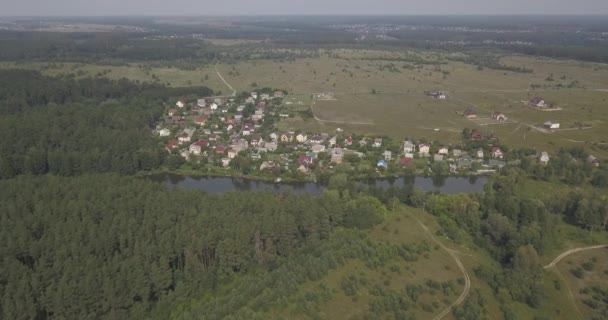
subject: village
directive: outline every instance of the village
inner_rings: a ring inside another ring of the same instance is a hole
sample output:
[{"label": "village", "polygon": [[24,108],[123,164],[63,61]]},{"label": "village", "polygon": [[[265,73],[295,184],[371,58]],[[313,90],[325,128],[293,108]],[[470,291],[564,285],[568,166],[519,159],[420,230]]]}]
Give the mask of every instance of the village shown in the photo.
[{"label": "village", "polygon": [[[176,159],[181,157],[178,167],[187,162],[195,174],[224,176],[244,176],[268,180],[315,181],[320,172],[344,171],[353,172],[363,178],[369,178],[408,175],[432,175],[436,176],[493,174],[506,166],[517,166],[521,164],[521,154],[507,152],[509,147],[500,144],[498,137],[493,132],[484,132],[479,129],[463,129],[463,143],[456,145],[444,145],[438,142],[409,138],[398,141],[387,136],[364,136],[346,133],[341,129],[331,132],[278,131],[277,124],[282,119],[294,116],[294,112],[284,100],[286,96],[286,91],[265,88],[258,92],[244,93],[232,96],[205,97],[191,101],[180,101],[167,109],[156,131],[166,149]],[[548,152],[540,150],[526,156],[540,165],[547,165],[552,158]],[[491,121],[498,123],[508,121],[507,115],[495,110],[491,115]],[[471,108],[463,112],[464,117],[473,121],[477,119],[477,113]],[[440,99],[446,99],[445,92],[427,91],[425,95]],[[544,100],[535,98],[527,103],[532,107],[544,108]],[[548,130],[558,129],[560,124],[548,122],[540,125]],[[599,166],[598,160],[592,156],[586,159],[592,166]],[[331,94],[321,94],[316,97],[331,97]]]}]

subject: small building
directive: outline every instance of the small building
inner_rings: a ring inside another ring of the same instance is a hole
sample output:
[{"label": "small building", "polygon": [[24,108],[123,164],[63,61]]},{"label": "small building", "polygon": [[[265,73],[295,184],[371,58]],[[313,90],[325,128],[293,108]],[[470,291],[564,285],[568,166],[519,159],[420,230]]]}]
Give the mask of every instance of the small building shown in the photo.
[{"label": "small building", "polygon": [[268,142],[264,144],[264,148],[269,152],[273,152],[277,150],[278,146],[277,143],[273,141],[274,142]]},{"label": "small building", "polygon": [[258,153],[252,153],[251,155],[251,159],[255,161],[257,160],[261,160],[262,156]]},{"label": "small building", "polygon": [[159,133],[160,136],[163,137],[169,136],[171,133],[170,129],[164,128],[160,130]]},{"label": "small building", "polygon": [[237,156],[238,152],[234,149],[230,148],[229,150],[228,148],[227,154],[228,158],[233,159]]},{"label": "small building", "polygon": [[170,153],[175,149],[178,147],[178,143],[180,143],[176,140],[171,140],[166,144],[165,149],[166,150]]},{"label": "small building", "polygon": [[535,97],[528,101],[528,105],[532,107],[543,108],[545,107],[545,100],[540,97]]},{"label": "small building", "polygon": [[436,154],[433,156],[433,160],[436,162],[442,162],[444,160],[444,156],[441,154]]},{"label": "small building", "polygon": [[203,117],[197,117],[194,122],[196,124],[200,126],[202,126],[206,124],[207,119]]},{"label": "small building", "polygon": [[176,104],[176,105],[178,108],[182,108],[186,105],[185,104],[184,102],[180,100],[181,101],[177,101]]},{"label": "small building", "polygon": [[222,158],[221,160],[223,168],[224,167],[228,167],[230,165],[231,159],[229,158]]},{"label": "small building", "polygon": [[546,165],[550,160],[550,158],[547,152],[544,151],[540,153],[539,160],[540,163]]},{"label": "small building", "polygon": [[492,119],[493,119],[499,122],[504,122],[508,119],[504,113],[498,111],[494,111],[492,114]]},{"label": "small building", "polygon": [[483,139],[483,133],[477,129],[473,129],[471,132],[471,139],[474,140],[479,140]]},{"label": "small building", "polygon": [[347,146],[351,146],[353,142],[353,138],[350,136],[349,136],[344,139],[344,145]]},{"label": "small building", "polygon": [[337,139],[334,135],[334,137],[330,138],[328,142],[329,146],[332,147],[336,145],[337,143]]},{"label": "small building", "polygon": [[258,97],[258,93],[256,92],[251,92],[250,94],[253,99],[257,99]]},{"label": "small building", "polygon": [[309,165],[313,163],[313,158],[311,156],[305,155],[300,155],[298,159],[298,164],[303,165],[301,164]]},{"label": "small building", "polygon": [[191,154],[200,155],[202,152],[202,148],[206,147],[209,145],[208,141],[204,140],[198,140],[190,145],[189,150],[189,151]]},{"label": "small building", "polygon": [[268,169],[273,169],[275,167],[275,163],[272,161],[264,161],[260,166],[260,170],[262,171]]},{"label": "small building", "polygon": [[548,121],[543,124],[543,126],[547,129],[552,129],[550,130],[559,129],[560,127],[560,123],[556,122]]},{"label": "small building", "polygon": [[273,132],[273,133],[270,134],[269,137],[272,141],[277,141],[279,137],[278,134]]},{"label": "small building", "polygon": [[283,142],[287,143],[288,142],[292,142],[294,139],[294,135],[291,133],[282,133],[280,137],[280,141]]},{"label": "small building", "polygon": [[503,161],[494,159],[490,159],[488,162],[488,165],[493,168],[497,168],[500,169],[502,168],[507,164]]},{"label": "small building", "polygon": [[282,91],[275,91],[273,95],[274,98],[283,98],[284,96],[284,92]]},{"label": "small building", "polygon": [[225,151],[225,147],[221,145],[219,145],[215,148],[215,152],[218,154],[223,154]]},{"label": "small building", "polygon": [[438,154],[441,155],[448,155],[449,153],[449,148],[447,146],[443,146],[438,149]]},{"label": "small building", "polygon": [[256,133],[251,136],[251,146],[255,147],[259,146],[262,141],[263,143],[263,140],[260,135]]},{"label": "small building", "polygon": [[470,108],[468,109],[466,109],[463,114],[465,118],[470,119],[472,119],[477,118],[477,114],[476,111]]},{"label": "small building", "polygon": [[308,173],[309,170],[307,165],[303,164],[301,164],[298,168],[297,170],[300,172],[305,174]]},{"label": "small building", "polygon": [[218,109],[218,104],[216,104],[215,102],[210,105],[210,110],[214,111]]},{"label": "small building", "polygon": [[424,156],[429,155],[430,151],[430,145],[425,143],[422,143],[418,145],[419,154]]},{"label": "small building", "polygon": [[303,143],[307,141],[308,137],[305,133],[301,133],[296,136],[296,141],[300,143]]},{"label": "small building", "polygon": [[452,153],[454,157],[460,157],[462,154],[462,150],[460,149],[453,149]]},{"label": "small building", "polygon": [[388,168],[388,165],[386,161],[384,160],[379,160],[377,163],[377,167]]},{"label": "small building", "polygon": [[461,157],[457,162],[457,167],[460,169],[470,169],[472,166],[472,159],[469,157]]},{"label": "small building", "polygon": [[206,100],[204,99],[198,99],[197,102],[197,106],[201,107],[205,107],[206,105]]},{"label": "small building", "polygon": [[323,142],[323,138],[319,135],[316,135],[312,137],[307,141],[311,144],[321,144]]},{"label": "small building", "polygon": [[260,99],[264,100],[268,100],[270,99],[270,95],[268,94],[261,94],[260,97]]},{"label": "small building", "polygon": [[405,156],[407,157],[403,157],[400,162],[401,166],[410,166],[414,164],[414,160],[413,157],[409,157]]},{"label": "small building", "polygon": [[344,154],[343,150],[340,148],[335,148],[332,150],[331,157],[331,162],[338,164],[340,164],[343,162]]},{"label": "small building", "polygon": [[376,148],[378,148],[382,146],[383,140],[382,138],[375,138],[372,146]]},{"label": "small building", "polygon": [[186,143],[191,141],[191,136],[187,134],[189,133],[184,132],[179,135],[178,134],[178,139],[179,143]]},{"label": "small building", "polygon": [[168,116],[172,117],[176,115],[177,111],[176,109],[169,109],[168,112]]},{"label": "small building", "polygon": [[404,154],[409,153],[413,153],[415,150],[415,145],[410,141],[405,141],[403,145],[403,148]]},{"label": "small building", "polygon": [[492,156],[493,158],[502,159],[504,156],[504,154],[500,147],[493,147],[492,150]]},{"label": "small building", "polygon": [[598,159],[592,155],[589,155],[586,160],[586,161],[594,167],[599,167],[600,165],[600,163]]},{"label": "small building", "polygon": [[392,152],[388,150],[387,150],[383,152],[383,156],[386,161],[388,161],[392,160]]},{"label": "small building", "polygon": [[312,146],[311,151],[316,154],[320,153],[325,151],[326,147],[324,145],[320,144],[316,144]]},{"label": "small building", "polygon": [[479,157],[480,159],[484,158],[484,153],[483,149],[479,148],[481,149],[478,149],[476,154],[478,159]]}]

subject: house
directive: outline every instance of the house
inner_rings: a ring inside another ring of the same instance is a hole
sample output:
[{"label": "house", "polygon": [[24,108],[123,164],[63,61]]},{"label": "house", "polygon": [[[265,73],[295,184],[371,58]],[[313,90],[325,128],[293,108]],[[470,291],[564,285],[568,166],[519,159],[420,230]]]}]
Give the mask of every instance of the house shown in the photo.
[{"label": "house", "polygon": [[292,142],[294,139],[294,135],[291,133],[283,133],[282,135],[281,133],[280,140],[282,142]]},{"label": "house", "polygon": [[301,164],[309,165],[313,163],[313,158],[311,156],[305,155],[300,155],[298,159],[298,164],[303,165]]},{"label": "house", "polygon": [[263,140],[259,134],[253,134],[251,138],[251,145],[254,147],[256,147],[260,145],[260,142],[263,142]]},{"label": "house", "polygon": [[186,143],[191,141],[191,136],[187,134],[189,133],[184,132],[178,135],[178,140],[180,144],[182,143]]},{"label": "house", "polygon": [[547,152],[543,151],[544,152],[541,152],[539,159],[539,163],[547,165],[550,160],[550,158]]},{"label": "house", "polygon": [[312,137],[307,141],[311,144],[321,144],[323,142],[323,138],[319,135],[316,135]]},{"label": "house", "polygon": [[504,167],[507,164],[503,161],[502,161],[494,159],[490,159],[488,162],[488,165],[491,167],[496,168],[496,167],[500,169]]},{"label": "house", "polygon": [[255,103],[255,99],[252,97],[248,97],[245,101],[245,103],[251,103],[251,104]]},{"label": "house", "polygon": [[196,124],[200,126],[206,125],[205,124],[207,120],[206,118],[202,117],[197,117],[194,122]]},{"label": "house", "polygon": [[463,114],[465,118],[470,119],[472,119],[477,118],[477,114],[473,109],[469,108],[470,109],[466,109]]},{"label": "house", "polygon": [[218,154],[223,154],[225,151],[225,147],[221,145],[219,145],[215,148],[215,152]]},{"label": "house", "polygon": [[408,156],[401,158],[400,164],[403,166],[410,166],[414,164],[414,160],[413,157],[406,157]]},{"label": "house", "polygon": [[507,120],[508,119],[504,113],[496,111],[495,110],[492,114],[492,119],[493,119],[499,122],[503,122]]},{"label": "house", "polygon": [[479,140],[483,138],[483,133],[477,129],[473,129],[471,132],[471,139],[474,140]]},{"label": "house", "polygon": [[315,154],[315,153],[311,151],[307,151],[305,154],[308,156],[312,157],[314,161],[316,158],[317,160],[317,154]]},{"label": "house", "polygon": [[379,160],[377,163],[377,167],[382,167],[386,169],[387,167],[388,169],[388,165],[386,161],[384,160]]},{"label": "house", "polygon": [[252,92],[250,93],[251,97],[251,98],[256,99],[258,98],[258,96],[257,92]]},{"label": "house", "polygon": [[436,99],[444,100],[448,97],[447,96],[444,92],[440,92],[439,95],[436,96]]},{"label": "house", "polygon": [[600,163],[598,159],[595,157],[591,155],[589,155],[586,160],[586,161],[594,167],[599,167]]},{"label": "house", "polygon": [[276,151],[278,147],[277,143],[273,141],[274,142],[266,142],[264,146],[267,151],[272,152]]},{"label": "house", "polygon": [[444,160],[444,156],[441,154],[435,154],[433,158],[434,161],[436,162],[440,162]]},{"label": "house", "polygon": [[264,161],[260,166],[260,170],[262,171],[266,169],[272,169],[276,166],[275,165],[273,161]]},{"label": "house", "polygon": [[444,92],[436,91],[430,91],[426,90],[428,91],[424,91],[424,94],[428,96],[433,97],[436,99],[442,99],[442,100],[447,98],[446,94]]},{"label": "house", "polygon": [[560,127],[560,123],[556,122],[548,121],[543,124],[543,126],[547,129],[559,129]]},{"label": "house", "polygon": [[176,115],[172,117],[173,123],[176,124],[180,124],[184,122],[184,120],[182,116]]},{"label": "house", "polygon": [[203,147],[207,147],[209,145],[208,141],[202,140],[198,140],[190,145],[189,150],[190,153],[192,154],[199,155],[202,153],[202,149]]},{"label": "house", "polygon": [[477,158],[481,158],[480,159],[484,157],[484,153],[483,149],[479,148],[481,149],[478,149],[477,154]]},{"label": "house", "polygon": [[166,150],[170,153],[175,149],[176,149],[178,145],[178,141],[176,140],[171,140],[166,144],[165,149]]},{"label": "house", "polygon": [[238,152],[234,149],[230,148],[227,152],[228,158],[233,159],[237,156]]},{"label": "house", "polygon": [[297,170],[302,173],[307,173],[309,169],[308,168],[305,164],[303,164],[299,166]]},{"label": "house", "polygon": [[284,95],[283,91],[275,91],[273,95],[275,99],[276,98],[283,98],[284,96]]},{"label": "house", "polygon": [[305,133],[301,133],[296,136],[296,141],[300,143],[303,143],[307,141],[308,137]]},{"label": "house", "polygon": [[449,153],[449,148],[447,146],[443,146],[438,149],[438,154],[441,155],[448,155]]},{"label": "house", "polygon": [[259,153],[252,153],[251,155],[251,159],[255,161],[256,160],[261,160],[261,156],[262,157]]},{"label": "house", "polygon": [[168,129],[166,128],[159,130],[159,134],[161,137],[165,137],[170,135],[171,133],[172,132]]},{"label": "house", "polygon": [[368,145],[368,140],[366,138],[362,138],[358,143],[360,147],[364,147]]},{"label": "house", "polygon": [[407,153],[413,153],[415,150],[415,145],[410,141],[405,141],[403,146],[404,154]]},{"label": "house", "polygon": [[375,138],[372,146],[376,148],[378,148],[382,146],[383,139],[381,138]]},{"label": "house", "polygon": [[277,141],[279,137],[278,134],[273,132],[273,133],[270,134],[269,137],[272,141]]},{"label": "house", "polygon": [[218,109],[218,104],[216,104],[215,102],[210,105],[210,110],[214,111]]},{"label": "house", "polygon": [[467,169],[471,168],[472,164],[472,160],[470,157],[466,156],[459,159],[457,163],[457,167],[460,169]]},{"label": "house", "polygon": [[209,135],[209,140],[212,141],[217,141],[219,139],[219,135],[217,133],[213,133]]},{"label": "house", "polygon": [[345,146],[349,146],[352,145],[353,141],[352,137],[350,135],[348,138],[347,136],[344,140],[344,144]]},{"label": "house", "polygon": [[545,100],[539,97],[535,97],[528,101],[528,105],[532,107],[543,108],[545,107]]},{"label": "house", "polygon": [[270,95],[268,94],[261,94],[260,97],[260,99],[264,100],[268,100],[270,99]]},{"label": "house", "polygon": [[407,158],[411,158],[414,159],[414,153],[405,153],[405,157]]},{"label": "house", "polygon": [[240,151],[245,150],[249,148],[249,143],[247,140],[243,139],[238,139],[236,142],[236,147],[237,151]]},{"label": "house", "polygon": [[340,164],[343,162],[344,154],[343,150],[340,148],[335,148],[332,150],[331,157],[331,162],[338,164]]},{"label": "house", "polygon": [[316,144],[312,146],[311,151],[316,154],[320,153],[325,151],[325,146],[320,144]]},{"label": "house", "polygon": [[175,116],[177,112],[177,110],[175,109],[169,109],[168,111],[168,115],[171,117]]},{"label": "house", "polygon": [[231,159],[229,158],[222,158],[221,160],[223,168],[224,167],[228,167],[231,161]]},{"label": "house", "polygon": [[493,147],[492,150],[492,157],[495,158],[502,159],[504,156],[504,154],[500,147]]},{"label": "house", "polygon": [[205,107],[206,105],[206,100],[204,99],[198,99],[197,102],[197,106],[201,107]]},{"label": "house", "polygon": [[252,124],[248,123],[247,123],[243,125],[242,135],[245,136],[249,136],[254,130],[254,126]]},{"label": "house", "polygon": [[462,154],[462,150],[460,149],[453,149],[453,156],[456,157],[460,157]]},{"label": "house", "polygon": [[388,161],[392,160],[392,152],[388,150],[387,150],[383,152],[383,156],[386,161]]},{"label": "house", "polygon": [[419,154],[422,155],[429,155],[430,151],[430,145],[425,143],[421,143],[423,144],[419,144],[418,148],[419,150]]},{"label": "house", "polygon": [[182,108],[186,105],[185,104],[184,102],[180,100],[180,102],[179,100],[176,104],[177,107]]}]

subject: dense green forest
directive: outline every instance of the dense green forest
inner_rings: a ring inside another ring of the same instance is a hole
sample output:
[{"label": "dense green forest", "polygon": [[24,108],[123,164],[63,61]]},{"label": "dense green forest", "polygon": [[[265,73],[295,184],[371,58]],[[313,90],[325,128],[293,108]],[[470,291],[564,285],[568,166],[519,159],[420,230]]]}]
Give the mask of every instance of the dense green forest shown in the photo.
[{"label": "dense green forest", "polygon": [[[364,196],[351,198],[334,192],[318,197],[288,194],[258,193],[231,193],[220,196],[207,195],[201,192],[181,190],[167,191],[164,186],[146,180],[110,175],[86,175],[74,178],[22,176],[16,179],[0,181],[1,256],[0,279],[1,313],[4,319],[93,318],[148,318],[157,303],[164,303],[165,307],[177,301],[213,293],[238,275],[279,268],[286,258],[300,249],[316,245],[329,238],[336,227],[368,228],[382,220],[383,208],[376,199]],[[166,319],[162,309],[155,312],[157,318]],[[256,295],[244,293],[241,298],[251,299]],[[231,308],[216,311],[225,315]]]},{"label": "dense green forest", "polygon": [[141,170],[150,170],[162,166],[166,153],[151,134],[168,100],[189,94],[208,95],[213,92],[206,87],[168,88],[158,84],[134,83],[125,79],[116,81],[101,78],[73,79],[46,77],[35,71],[3,70],[0,74],[0,86],[4,88],[0,93],[0,134],[3,138],[0,142],[0,178],[9,178],[22,173],[37,174],[50,173],[67,176],[93,172],[118,172],[129,175]]}]

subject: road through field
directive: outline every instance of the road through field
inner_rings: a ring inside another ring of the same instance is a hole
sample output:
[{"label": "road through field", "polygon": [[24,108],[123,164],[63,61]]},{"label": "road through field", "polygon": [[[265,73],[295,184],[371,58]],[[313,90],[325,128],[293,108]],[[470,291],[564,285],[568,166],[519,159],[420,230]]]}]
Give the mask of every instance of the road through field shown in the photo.
[{"label": "road through field", "polygon": [[218,76],[231,91],[232,89],[232,93],[231,96],[236,96],[237,91],[228,83],[220,73],[217,68],[217,67],[214,66],[214,68]]},{"label": "road through field", "polygon": [[608,248],[607,244],[603,245],[600,245],[584,247],[570,249],[562,253],[557,257],[550,263],[543,268],[547,269],[552,268],[564,258],[569,255],[577,252],[596,249],[604,248]]},{"label": "road through field", "polygon": [[453,307],[457,306],[465,300],[469,293],[471,284],[470,277],[463,264],[458,256],[456,251],[446,247],[429,231],[427,226],[422,223],[414,214],[410,214],[417,222],[423,229],[431,239],[435,242],[453,258],[463,274],[465,281],[465,287],[463,291],[459,297],[449,306],[436,316],[432,320],[439,320],[449,314]]}]

